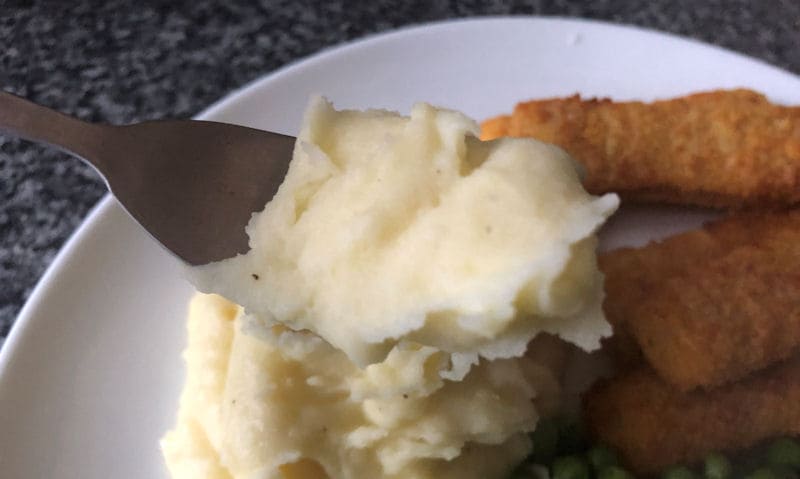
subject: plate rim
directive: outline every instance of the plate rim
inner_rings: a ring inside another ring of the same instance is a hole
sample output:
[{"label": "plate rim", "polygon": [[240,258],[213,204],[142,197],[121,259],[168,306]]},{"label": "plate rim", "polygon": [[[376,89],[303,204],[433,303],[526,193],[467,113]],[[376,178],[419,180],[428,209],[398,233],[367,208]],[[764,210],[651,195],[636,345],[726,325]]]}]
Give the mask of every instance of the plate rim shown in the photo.
[{"label": "plate rim", "polygon": [[800,81],[800,76],[760,58],[691,37],[660,30],[647,28],[628,23],[619,23],[603,20],[555,15],[489,15],[475,17],[457,18],[406,25],[402,27],[381,32],[375,32],[347,41],[325,47],[309,55],[283,65],[256,78],[227,93],[192,118],[200,120],[211,120],[236,104],[240,99],[280,76],[289,75],[330,55],[335,55],[347,50],[354,50],[367,45],[371,46],[377,41],[390,41],[398,37],[412,34],[416,32],[459,27],[464,24],[517,22],[515,23],[560,23],[566,26],[588,26],[609,30],[624,30],[680,43],[689,43],[695,48],[700,48],[740,60],[758,64],[763,67],[790,80]]}]

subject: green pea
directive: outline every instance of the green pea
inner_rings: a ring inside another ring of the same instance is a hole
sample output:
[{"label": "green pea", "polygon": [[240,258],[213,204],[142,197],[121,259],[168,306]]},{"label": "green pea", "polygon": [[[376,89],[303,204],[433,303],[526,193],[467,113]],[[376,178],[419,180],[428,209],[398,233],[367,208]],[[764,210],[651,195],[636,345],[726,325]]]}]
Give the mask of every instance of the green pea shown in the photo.
[{"label": "green pea", "polygon": [[772,442],[767,450],[766,455],[767,463],[774,466],[787,466],[791,468],[796,468],[800,469],[800,444],[795,440],[788,438],[782,438]]},{"label": "green pea", "polygon": [[676,466],[668,469],[661,474],[661,479],[696,479],[697,477],[695,473],[687,467],[683,466]]},{"label": "green pea", "polygon": [[708,479],[727,479],[731,477],[732,473],[732,466],[729,460],[724,455],[717,453],[712,453],[707,456],[704,461],[704,476]]},{"label": "green pea", "polygon": [[605,467],[601,469],[597,476],[597,479],[634,479],[632,474],[626,470],[618,466],[611,466]]},{"label": "green pea", "polygon": [[590,472],[589,467],[585,460],[579,456],[575,455],[559,456],[553,461],[552,468],[552,479],[590,479]]},{"label": "green pea", "polygon": [[554,418],[546,418],[539,421],[534,431],[529,435],[533,444],[533,449],[530,457],[533,462],[540,463],[549,463],[556,455],[558,451],[559,433],[559,427],[558,420]]},{"label": "green pea", "polygon": [[779,476],[771,469],[767,467],[761,467],[746,476],[745,475],[745,479],[779,479]]},{"label": "green pea", "polygon": [[618,459],[616,453],[608,447],[602,445],[598,445],[591,448],[587,453],[587,458],[594,471],[598,472],[605,468],[618,465]]}]

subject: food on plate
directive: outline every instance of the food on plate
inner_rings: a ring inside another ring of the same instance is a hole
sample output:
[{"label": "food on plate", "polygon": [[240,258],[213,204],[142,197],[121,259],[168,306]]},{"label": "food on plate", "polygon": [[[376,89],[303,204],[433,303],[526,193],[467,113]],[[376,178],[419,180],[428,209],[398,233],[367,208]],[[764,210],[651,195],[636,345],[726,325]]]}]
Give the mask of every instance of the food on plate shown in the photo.
[{"label": "food on plate", "polygon": [[[605,351],[617,355],[617,363],[622,365],[616,376],[598,383],[583,398],[585,418],[595,440],[608,444],[619,450],[623,465],[642,475],[662,472],[664,477],[677,477],[705,457],[708,466],[715,470],[722,466],[714,451],[753,455],[746,450],[768,438],[800,434],[800,414],[792,406],[800,396],[800,210],[744,212],[711,223],[699,230],[687,232],[638,248],[624,248],[601,255],[599,263],[607,278],[604,310],[616,333],[604,345]],[[764,464],[757,461],[747,470],[755,471]],[[734,466],[741,468],[741,457],[734,457]]]},{"label": "food on plate", "polygon": [[553,415],[559,407],[568,342],[587,350],[596,349],[611,329],[602,316],[602,276],[595,261],[596,231],[619,204],[616,195],[590,196],[581,186],[577,165],[561,149],[529,139],[476,140],[477,124],[457,113],[418,104],[407,118],[387,111],[337,111],[324,98],[311,101],[286,179],[273,200],[249,223],[250,252],[189,271],[199,290],[223,295],[199,294],[192,301],[188,323],[187,376],[176,427],[161,442],[173,478],[438,478],[503,478],[532,451],[530,435],[540,417]]},{"label": "food on plate", "polygon": [[607,295],[604,305],[607,316],[616,329],[632,336],[654,369],[665,379],[681,390],[703,387],[709,388],[735,380],[800,351],[800,210],[755,214],[740,214],[714,223],[701,230],[686,233],[637,249],[625,249],[605,255],[599,262],[607,276]]},{"label": "food on plate", "polygon": [[598,383],[585,397],[585,403],[587,421],[594,437],[618,449],[624,464],[639,474],[652,474],[676,464],[691,464],[701,460],[713,451],[736,451],[756,445],[763,440],[777,436],[800,434],[800,362],[799,355],[739,381],[708,391],[700,390],[682,392],[673,387],[646,366]]},{"label": "food on plate", "polygon": [[517,105],[512,114],[487,120],[483,125],[483,140],[504,136],[532,137],[561,146],[587,168],[586,189],[593,193],[613,191],[628,199],[731,208],[790,205],[800,201],[800,107],[787,107],[771,103],[761,94],[747,89],[713,91],[649,103],[637,102],[616,102],[606,99],[583,99],[578,96],[522,102]]},{"label": "food on plate", "polygon": [[[707,477],[725,477],[741,465],[717,452],[738,454],[770,438],[800,434],[800,415],[791,406],[800,398],[800,210],[746,211],[641,248],[622,248],[595,258],[596,231],[618,205],[615,195],[593,197],[582,188],[580,167],[561,149],[525,137],[478,142],[476,124],[459,114],[419,103],[407,118],[387,111],[338,111],[322,98],[311,101],[286,180],[273,200],[248,225],[249,253],[191,270],[190,275],[201,292],[192,301],[188,325],[187,376],[176,427],[161,442],[173,477],[310,479],[337,478],[462,478],[593,477],[628,479],[632,473],[684,477],[701,462]],[[483,137],[531,136],[563,146],[586,166],[585,188],[594,192],[619,191],[629,198],[736,208],[787,205],[800,200],[800,109],[773,105],[755,92],[736,90],[705,93],[648,104],[572,98],[523,102],[510,114],[483,123]],[[583,397],[584,418],[595,444],[581,434],[576,422],[561,418],[570,400],[568,381],[570,357],[593,358],[574,349],[594,350],[601,342],[617,361],[617,374],[599,381]],[[769,447],[766,467],[800,458],[800,444],[782,438]]]},{"label": "food on plate", "polygon": [[553,344],[531,345],[537,353],[554,352],[546,357],[525,356],[479,363],[457,381],[442,379],[441,372],[448,361],[445,354],[432,348],[413,345],[393,350],[385,361],[360,369],[338,350],[311,333],[274,326],[265,332],[235,305],[218,296],[197,294],[191,302],[188,324],[187,381],[182,395],[178,423],[161,442],[173,479],[274,477],[287,479],[358,478],[425,478],[456,477],[481,478],[500,477],[523,459],[531,447],[526,431],[534,429],[539,413],[552,413],[552,406],[559,403],[558,371],[550,367],[560,360]]},{"label": "food on plate", "polygon": [[792,226],[799,227],[798,213],[788,212],[753,212],[739,214],[707,224],[701,229],[691,231],[662,240],[653,242],[641,248],[621,248],[598,256],[599,267],[605,276],[605,292],[604,309],[607,319],[614,329],[614,335],[604,339],[604,349],[612,355],[619,366],[636,365],[641,362],[641,349],[626,323],[637,320],[637,307],[648,300],[652,292],[660,288],[660,284],[669,278],[683,273],[687,268],[718,260],[738,247],[755,244],[766,230],[792,232]]},{"label": "food on plate", "polygon": [[486,141],[503,137],[511,136],[509,128],[511,120],[511,115],[502,115],[483,121],[480,125],[481,130],[480,135],[482,139]]},{"label": "food on plate", "polygon": [[601,311],[602,279],[595,262],[596,231],[619,204],[616,195],[591,196],[581,187],[575,163],[559,148],[526,138],[483,143],[475,138],[477,125],[463,115],[418,103],[407,117],[384,111],[336,111],[326,100],[312,101],[286,179],[264,211],[255,215],[247,228],[251,250],[243,255],[195,268],[192,279],[201,291],[218,293],[244,307],[267,327],[276,322],[296,330],[308,329],[329,342],[362,367],[382,360],[401,342],[410,341],[451,353],[459,363],[475,362],[479,356],[491,359],[521,355],[529,340],[541,332],[553,333],[586,349],[597,348],[600,337],[611,333]]},{"label": "food on plate", "polygon": [[[482,138],[532,137],[562,146],[586,167],[585,187],[591,192],[617,191],[626,199],[749,210],[640,248],[624,248],[601,255],[597,260],[605,278],[604,312],[615,334],[603,339],[603,352],[615,359],[616,373],[600,381],[583,396],[584,418],[594,441],[619,452],[620,463],[609,461],[604,468],[591,468],[593,455],[588,448],[573,450],[560,457],[531,455],[521,467],[521,477],[540,477],[540,464],[553,477],[630,477],[624,467],[639,475],[661,474],[664,478],[704,477],[795,477],[800,470],[800,443],[779,436],[800,434],[800,415],[792,405],[800,400],[800,210],[785,210],[800,199],[800,108],[771,105],[764,96],[744,89],[701,93],[653,103],[584,100],[577,96],[519,103],[512,114],[494,117],[482,123]],[[544,422],[533,436],[548,439]],[[764,440],[775,441],[767,449]]]}]

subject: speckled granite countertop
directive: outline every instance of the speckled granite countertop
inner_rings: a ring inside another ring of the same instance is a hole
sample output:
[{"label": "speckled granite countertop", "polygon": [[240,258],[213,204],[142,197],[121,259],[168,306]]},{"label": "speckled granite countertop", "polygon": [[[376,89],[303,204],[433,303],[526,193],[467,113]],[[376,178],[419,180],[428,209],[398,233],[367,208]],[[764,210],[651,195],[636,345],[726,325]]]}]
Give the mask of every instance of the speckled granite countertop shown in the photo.
[{"label": "speckled granite countertop", "polygon": [[[355,2],[237,1],[218,2],[198,0],[179,10],[173,0],[138,2],[121,0],[61,2],[0,0],[0,88],[87,120],[121,123],[168,117],[190,117],[230,91],[281,66],[333,44],[409,24],[476,15],[533,14],[585,17],[637,25],[689,36],[745,53],[800,74],[800,0],[713,0],[474,1],[391,1]],[[0,341],[7,334],[23,302],[62,244],[106,190],[92,169],[65,155],[0,136]]]}]

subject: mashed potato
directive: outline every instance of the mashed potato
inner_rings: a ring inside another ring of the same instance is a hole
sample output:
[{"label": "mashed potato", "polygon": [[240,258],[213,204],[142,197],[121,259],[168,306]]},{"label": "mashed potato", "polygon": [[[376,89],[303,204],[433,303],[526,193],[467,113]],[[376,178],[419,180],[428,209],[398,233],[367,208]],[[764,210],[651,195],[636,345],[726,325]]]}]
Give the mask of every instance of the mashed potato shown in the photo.
[{"label": "mashed potato", "polygon": [[267,326],[277,321],[295,330],[310,329],[361,366],[380,361],[404,339],[458,355],[458,361],[476,362],[478,355],[491,359],[520,356],[529,340],[544,330],[588,349],[597,348],[600,337],[611,333],[601,311],[602,278],[595,265],[595,231],[617,206],[617,196],[592,197],[581,187],[575,163],[559,148],[529,139],[505,139],[485,143],[475,139],[477,124],[460,114],[418,103],[408,117],[383,111],[337,111],[320,97],[310,104],[289,172],[277,194],[262,213],[255,215],[247,228],[251,249],[247,254],[194,269],[192,278],[201,291],[218,293],[239,304]]},{"label": "mashed potato", "polygon": [[360,370],[342,353],[315,336],[278,327],[254,336],[243,332],[240,323],[248,320],[239,309],[219,296],[198,294],[191,303],[188,325],[189,343],[184,355],[188,368],[187,384],[182,395],[178,425],[161,442],[172,476],[177,479],[282,478],[314,479],[318,477],[345,478],[490,478],[509,471],[531,448],[525,431],[532,430],[537,420],[537,405],[558,402],[558,382],[551,369],[530,357],[480,362],[460,381],[443,380],[438,372],[448,366],[445,355],[429,347],[394,349],[384,362]]},{"label": "mashed potato", "polygon": [[618,204],[617,196],[592,197],[581,188],[575,163],[560,149],[528,139],[505,139],[485,144],[473,138],[478,126],[460,114],[419,104],[408,118],[384,111],[337,111],[323,98],[311,102],[287,177],[274,199],[248,225],[251,249],[247,254],[191,270],[198,289],[226,296],[197,294],[189,309],[189,345],[185,353],[188,372],[177,425],[161,442],[173,478],[244,479],[450,479],[488,479],[504,477],[532,448],[527,433],[560,402],[559,370],[548,332],[589,350],[611,331],[602,314],[602,278],[595,261],[595,231]]}]

